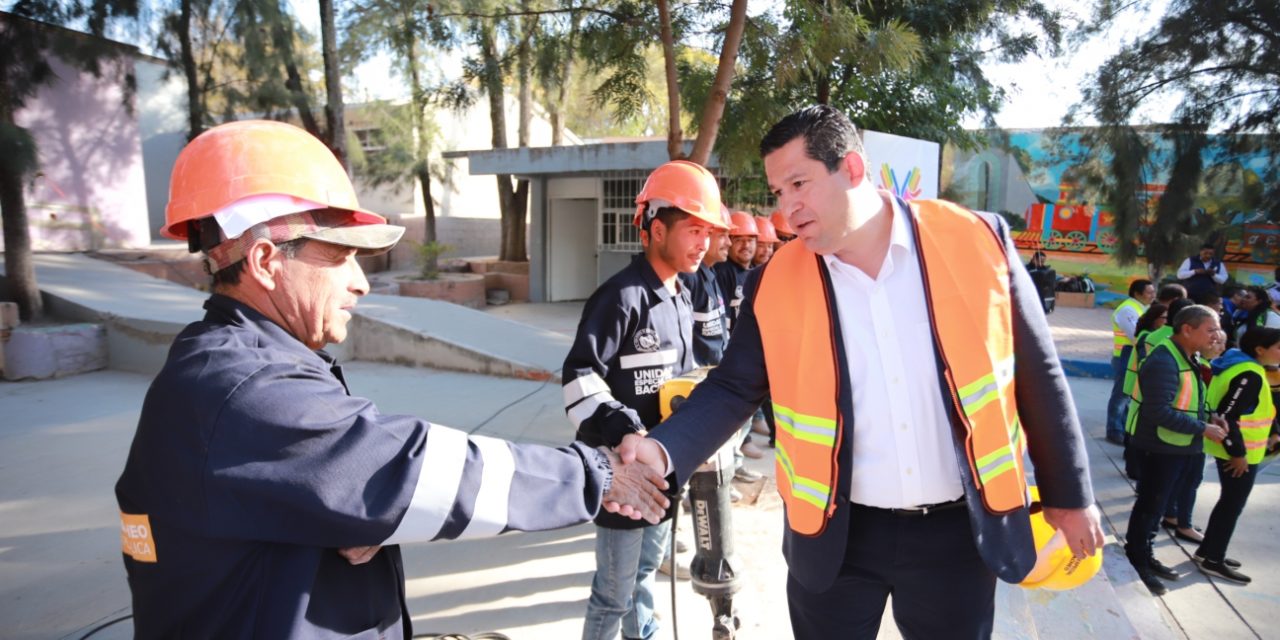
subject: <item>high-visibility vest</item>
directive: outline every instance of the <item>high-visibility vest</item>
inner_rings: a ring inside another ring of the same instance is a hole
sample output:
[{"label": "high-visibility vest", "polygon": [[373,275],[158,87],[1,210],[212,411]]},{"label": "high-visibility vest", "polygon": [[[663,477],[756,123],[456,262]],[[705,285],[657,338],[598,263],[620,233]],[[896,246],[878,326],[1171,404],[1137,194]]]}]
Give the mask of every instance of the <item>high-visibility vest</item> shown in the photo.
[{"label": "high-visibility vest", "polygon": [[1144,312],[1146,308],[1142,303],[1131,297],[1122,301],[1113,312],[1111,316],[1111,321],[1113,333],[1113,357],[1118,357],[1122,354],[1123,347],[1132,345],[1133,341],[1128,336],[1117,320],[1119,313],[1126,308],[1132,308],[1140,315]]},{"label": "high-visibility vest", "polygon": [[[1249,414],[1240,416],[1238,424],[1246,451],[1246,460],[1248,464],[1259,464],[1264,456],[1271,427],[1276,411],[1270,391],[1264,388],[1259,391],[1259,401],[1257,407]],[[1217,407],[1225,395],[1234,379],[1247,372],[1255,373],[1261,380],[1266,381],[1266,371],[1257,361],[1251,360],[1232,365],[1212,379],[1208,389],[1208,399],[1211,407]],[[1204,441],[1204,452],[1225,461],[1231,457],[1222,445],[1207,438]]]},{"label": "high-visibility vest", "polygon": [[1154,349],[1171,338],[1172,334],[1172,326],[1167,324],[1159,329],[1140,335],[1131,352],[1126,373],[1124,388],[1130,399],[1125,425],[1125,432],[1131,436],[1135,433],[1142,402],[1141,388],[1137,383],[1138,372],[1141,366]]},{"label": "high-visibility vest", "polygon": [[[1184,357],[1180,348],[1170,339],[1155,345],[1149,353],[1154,353],[1156,349],[1167,349],[1173,356],[1178,368],[1179,386],[1172,405],[1174,409],[1199,421],[1204,398],[1204,384],[1199,374],[1198,368]],[[1183,447],[1190,446],[1196,435],[1172,430],[1156,425],[1156,434],[1159,440],[1170,445]],[[1135,389],[1135,397],[1130,409],[1129,423],[1125,426],[1131,435],[1137,427],[1137,415],[1142,402],[1140,384]]]},{"label": "high-visibility vest", "polygon": [[[1002,241],[985,220],[968,210],[948,202],[916,200],[910,205],[915,215],[915,242],[921,261],[924,289],[949,400],[963,424],[965,449],[971,474],[989,513],[1004,514],[1028,505],[1023,455],[1025,450],[1014,393],[1014,366],[1009,266]],[[791,530],[802,535],[819,535],[837,507],[838,455],[844,432],[839,403],[840,387],[848,382],[839,365],[837,334],[832,319],[835,302],[821,258],[796,241],[780,248],[763,270],[753,308],[759,325],[777,431],[776,478]],[[864,365],[849,361],[850,368]]]}]

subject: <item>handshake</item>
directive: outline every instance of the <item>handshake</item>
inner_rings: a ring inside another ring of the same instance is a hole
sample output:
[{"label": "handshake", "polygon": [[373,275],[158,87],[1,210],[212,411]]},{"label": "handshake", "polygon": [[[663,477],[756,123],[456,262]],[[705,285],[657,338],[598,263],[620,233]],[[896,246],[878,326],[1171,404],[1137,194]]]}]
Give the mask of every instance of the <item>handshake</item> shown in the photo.
[{"label": "handshake", "polygon": [[632,434],[626,436],[616,449],[598,448],[607,456],[613,472],[612,484],[602,498],[602,506],[607,511],[635,519],[643,519],[652,524],[660,522],[670,505],[670,499],[663,493],[670,487],[665,478],[668,468],[666,453],[661,445],[640,435]]}]

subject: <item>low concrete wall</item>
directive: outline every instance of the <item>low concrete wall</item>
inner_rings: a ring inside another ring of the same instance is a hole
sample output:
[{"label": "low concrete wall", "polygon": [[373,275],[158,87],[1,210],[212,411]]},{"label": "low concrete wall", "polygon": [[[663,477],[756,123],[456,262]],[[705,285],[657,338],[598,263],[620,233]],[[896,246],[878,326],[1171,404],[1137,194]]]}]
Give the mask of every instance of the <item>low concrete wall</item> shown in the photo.
[{"label": "low concrete wall", "polygon": [[[501,232],[500,221],[496,219],[453,217],[437,217],[436,221],[437,237],[440,242],[450,245],[451,249],[444,257],[445,259],[469,256],[499,255],[500,250]],[[389,220],[406,228],[404,239],[391,253],[389,268],[395,270],[417,268],[416,245],[422,241],[424,233],[424,216],[403,214],[389,216]]]}]

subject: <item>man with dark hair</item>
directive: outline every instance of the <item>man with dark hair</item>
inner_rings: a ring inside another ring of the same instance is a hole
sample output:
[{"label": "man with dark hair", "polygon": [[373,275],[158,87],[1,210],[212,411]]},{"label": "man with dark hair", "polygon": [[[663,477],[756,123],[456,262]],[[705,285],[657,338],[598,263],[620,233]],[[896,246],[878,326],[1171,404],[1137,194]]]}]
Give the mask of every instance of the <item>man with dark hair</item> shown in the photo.
[{"label": "man with dark hair", "polygon": [[1160,287],[1157,293],[1156,300],[1162,304],[1169,305],[1176,300],[1187,297],[1187,291],[1185,287],[1177,283],[1166,283]]},{"label": "man with dark hair", "polygon": [[[637,198],[634,224],[639,227],[645,252],[595,290],[585,305],[575,339],[563,367],[565,409],[583,443],[612,447],[618,445],[626,434],[643,433],[660,423],[659,390],[663,383],[694,368],[693,313],[689,294],[678,275],[694,273],[702,263],[714,230],[726,230],[718,184],[710,172],[695,163],[680,160],[667,163],[653,170]],[[625,638],[652,639],[659,627],[654,611],[654,574],[662,560],[670,531],[669,520],[653,527],[604,513],[596,519],[596,568],[584,623],[583,640],[614,640],[620,631]]]},{"label": "man with dark hair", "polygon": [[1190,256],[1183,261],[1177,272],[1177,276],[1186,287],[1189,298],[1206,293],[1218,294],[1220,285],[1226,282],[1228,275],[1225,264],[1215,256],[1216,252],[1215,246],[1211,243],[1205,243],[1201,247],[1197,255]]},{"label": "man with dark hair", "polygon": [[999,216],[979,214],[942,201],[904,201],[876,188],[854,124],[830,106],[813,106],[790,115],[773,127],[760,145],[769,185],[798,241],[787,244],[749,278],[735,333],[723,360],[674,415],[646,437],[627,436],[618,451],[625,459],[638,458],[685,479],[769,396],[777,422],[777,480],[787,519],[783,547],[789,570],[787,590],[795,638],[875,637],[891,592],[896,622],[906,638],[986,638],[992,633],[996,578],[1019,583],[1035,565],[1037,553],[1031,533],[1024,451],[1031,453],[1045,516],[1079,558],[1096,552],[1104,542],[1088,476],[1083,437],[1036,291]]},{"label": "man with dark hair", "polygon": [[1158,578],[1177,580],[1178,573],[1157,560],[1152,553],[1152,541],[1173,492],[1191,464],[1202,459],[1203,437],[1220,443],[1227,433],[1223,418],[1209,414],[1206,403],[1205,384],[1199,373],[1196,354],[1209,349],[1220,337],[1217,313],[1205,306],[1191,305],[1178,312],[1171,322],[1172,337],[1154,347],[1140,368],[1138,382],[1141,399],[1134,434],[1129,443],[1141,456],[1141,472],[1134,506],[1128,524],[1125,546],[1126,554],[1143,582],[1154,595],[1163,595],[1168,589]]},{"label": "man with dark hair", "polygon": [[262,638],[411,637],[400,544],[564,527],[586,521],[614,501],[636,506],[656,523],[667,505],[662,477],[641,465],[620,465],[613,453],[580,443],[557,449],[478,436],[410,416],[382,414],[371,401],[350,394],[341,366],[322,348],[345,340],[352,310],[370,287],[355,257],[389,251],[404,231],[359,206],[347,173],[321,142],[299,128],[278,122],[242,121],[214,127],[187,144],[174,163],[164,234],[200,251],[215,281],[204,318],[179,333],[146,396],[124,470],[115,488],[121,516],[122,547],[137,638]]},{"label": "man with dark hair", "polygon": [[1107,408],[1105,437],[1108,442],[1119,445],[1124,445],[1125,422],[1127,398],[1123,388],[1127,362],[1133,346],[1137,321],[1156,295],[1154,284],[1150,280],[1138,279],[1129,284],[1128,297],[1119,304],[1111,316],[1113,339],[1112,361],[1113,385]]}]

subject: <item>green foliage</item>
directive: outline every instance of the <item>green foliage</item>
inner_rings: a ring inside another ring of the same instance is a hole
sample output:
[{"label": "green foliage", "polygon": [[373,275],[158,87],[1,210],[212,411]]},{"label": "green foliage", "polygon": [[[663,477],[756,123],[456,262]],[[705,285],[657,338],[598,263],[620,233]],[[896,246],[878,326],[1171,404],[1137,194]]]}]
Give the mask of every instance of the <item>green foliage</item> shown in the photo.
[{"label": "green foliage", "polygon": [[426,280],[433,280],[438,278],[440,273],[439,262],[440,257],[452,251],[453,246],[435,241],[422,243],[414,243],[415,254],[419,270],[419,278]]},{"label": "green foliage", "polygon": [[[1199,158],[1207,143],[1204,130],[1221,131],[1217,139],[1225,156],[1259,150],[1280,158],[1280,14],[1275,4],[1241,0],[1204,1],[1173,0],[1153,28],[1109,59],[1085,87],[1082,101],[1071,110],[1070,119],[1095,118],[1108,133],[1088,142],[1091,156],[1112,156],[1113,185],[1103,187],[1118,196],[1128,189],[1119,182],[1140,183],[1135,176],[1150,175],[1153,159],[1133,142],[1132,127],[1149,104],[1172,98],[1178,102],[1172,114],[1173,125],[1158,128],[1176,140],[1168,187],[1160,206],[1152,214],[1149,236],[1143,237],[1135,220],[1127,216],[1118,227],[1123,259],[1132,259],[1136,252],[1135,242],[1141,239],[1148,243],[1148,256],[1156,265],[1181,258],[1182,251],[1176,249],[1205,239],[1220,222],[1197,211],[1194,195],[1203,191],[1202,179],[1224,180],[1223,170],[1212,168],[1206,174]],[[1242,200],[1262,210],[1272,220],[1280,219],[1280,165],[1272,161],[1258,182],[1238,189]],[[1102,35],[1119,16],[1135,10],[1131,3],[1097,0],[1092,21],[1082,29],[1081,38]]]}]

